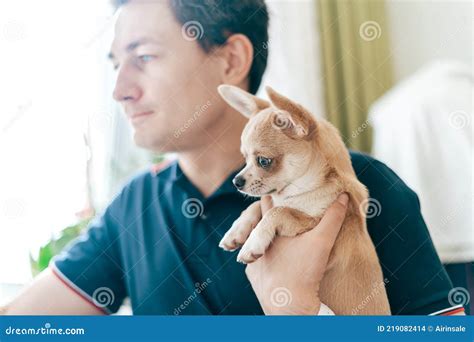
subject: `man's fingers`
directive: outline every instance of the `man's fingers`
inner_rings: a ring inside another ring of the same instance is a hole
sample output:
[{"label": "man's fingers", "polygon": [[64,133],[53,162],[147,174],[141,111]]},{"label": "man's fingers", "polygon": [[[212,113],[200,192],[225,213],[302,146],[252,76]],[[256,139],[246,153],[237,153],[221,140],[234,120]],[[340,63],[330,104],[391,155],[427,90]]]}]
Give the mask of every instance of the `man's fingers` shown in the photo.
[{"label": "man's fingers", "polygon": [[326,211],[323,217],[318,225],[308,233],[313,233],[323,237],[333,244],[335,241],[344,221],[346,214],[349,197],[346,193],[342,193],[338,198]]},{"label": "man's fingers", "polygon": [[265,213],[273,207],[272,199],[271,196],[263,196],[261,199],[261,206],[262,216],[266,214]]}]

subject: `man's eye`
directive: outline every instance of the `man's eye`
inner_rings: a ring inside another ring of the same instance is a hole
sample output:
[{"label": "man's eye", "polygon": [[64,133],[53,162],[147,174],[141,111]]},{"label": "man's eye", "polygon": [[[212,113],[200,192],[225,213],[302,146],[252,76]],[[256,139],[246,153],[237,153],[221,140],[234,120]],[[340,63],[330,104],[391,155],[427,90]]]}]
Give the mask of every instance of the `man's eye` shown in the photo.
[{"label": "man's eye", "polygon": [[138,55],[138,59],[142,62],[148,62],[154,59],[155,57],[156,56],[148,55],[140,55],[139,57]]},{"label": "man's eye", "polygon": [[267,168],[271,165],[272,161],[272,159],[271,158],[267,158],[260,156],[257,157],[257,162],[259,166],[265,169]]}]

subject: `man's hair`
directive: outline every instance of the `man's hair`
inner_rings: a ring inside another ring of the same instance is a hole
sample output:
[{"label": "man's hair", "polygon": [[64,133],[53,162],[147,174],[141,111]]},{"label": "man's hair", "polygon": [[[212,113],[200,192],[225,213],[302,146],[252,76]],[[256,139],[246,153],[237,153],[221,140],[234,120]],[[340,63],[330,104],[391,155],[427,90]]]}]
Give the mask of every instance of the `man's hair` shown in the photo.
[{"label": "man's hair", "polygon": [[[253,46],[253,59],[249,75],[249,92],[255,94],[259,87],[267,64],[268,54],[268,33],[269,17],[267,7],[264,0],[168,0],[171,9],[178,22],[183,26],[183,31],[187,28],[194,31],[188,31],[197,39],[199,44],[205,52],[210,52],[213,48],[224,45],[230,35],[239,33],[248,37]],[[112,0],[117,8],[131,0]]]}]

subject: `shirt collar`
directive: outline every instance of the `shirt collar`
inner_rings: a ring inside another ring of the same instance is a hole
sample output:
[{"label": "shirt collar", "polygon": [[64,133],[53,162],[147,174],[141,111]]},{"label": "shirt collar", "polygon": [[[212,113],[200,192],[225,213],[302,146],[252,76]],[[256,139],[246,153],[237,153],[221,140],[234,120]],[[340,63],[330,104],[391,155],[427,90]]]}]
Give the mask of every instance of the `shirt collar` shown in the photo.
[{"label": "shirt collar", "polygon": [[[171,161],[170,168],[169,181],[175,183],[179,184],[189,189],[192,188],[197,192],[198,192],[194,185],[188,179],[180,167],[177,159]],[[223,194],[228,194],[239,193],[233,184],[232,180],[237,174],[245,165],[245,163],[236,169],[232,171],[229,175],[225,180],[214,193],[209,196],[206,200],[219,196]]]}]

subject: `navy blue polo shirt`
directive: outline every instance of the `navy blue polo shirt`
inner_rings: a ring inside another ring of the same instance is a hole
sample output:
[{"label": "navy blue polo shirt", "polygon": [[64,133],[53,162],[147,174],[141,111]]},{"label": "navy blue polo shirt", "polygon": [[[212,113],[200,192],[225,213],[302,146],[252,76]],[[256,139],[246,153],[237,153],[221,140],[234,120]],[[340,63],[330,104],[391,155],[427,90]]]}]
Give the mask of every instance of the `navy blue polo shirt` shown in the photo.
[{"label": "navy blue polo shirt", "polygon": [[[173,161],[158,172],[147,172],[136,177],[119,193],[102,215],[94,221],[86,232],[67,247],[51,264],[54,273],[76,292],[107,313],[116,312],[125,298],[129,297],[134,314],[203,315],[212,314],[235,315],[264,314],[245,274],[245,265],[236,262],[237,252],[229,253],[219,248],[218,243],[237,217],[254,199],[243,196],[233,186],[232,179],[239,170],[235,170],[210,197],[205,198],[185,176],[177,162]],[[450,307],[448,295],[452,285],[436,253],[420,211],[420,203],[415,193],[406,186],[400,178],[384,164],[364,154],[351,152],[352,164],[360,181],[367,186],[376,209],[367,219],[368,229],[381,263],[391,308],[393,314],[427,314]]]}]

